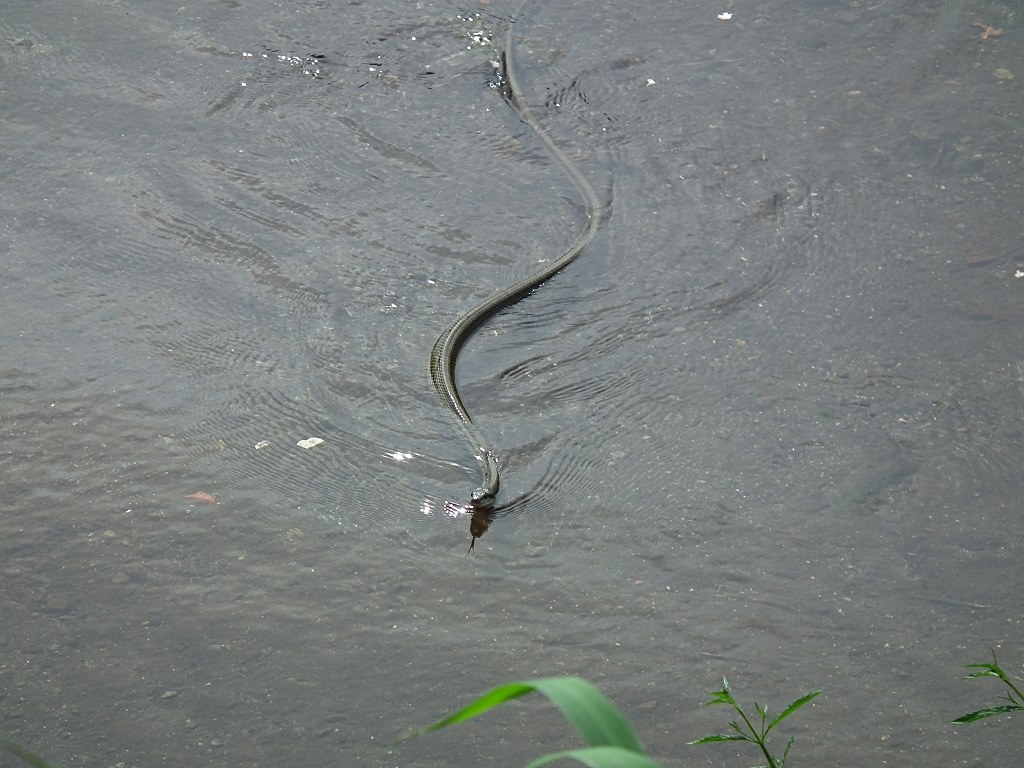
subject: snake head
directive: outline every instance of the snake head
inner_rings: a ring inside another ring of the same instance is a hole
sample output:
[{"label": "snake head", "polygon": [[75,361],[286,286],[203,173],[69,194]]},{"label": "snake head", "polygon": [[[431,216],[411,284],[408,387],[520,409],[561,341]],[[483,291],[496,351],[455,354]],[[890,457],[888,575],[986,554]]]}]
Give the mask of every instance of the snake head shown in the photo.
[{"label": "snake head", "polygon": [[495,494],[487,489],[482,487],[474,490],[471,495],[470,504],[475,509],[489,509],[494,505],[495,499]]}]

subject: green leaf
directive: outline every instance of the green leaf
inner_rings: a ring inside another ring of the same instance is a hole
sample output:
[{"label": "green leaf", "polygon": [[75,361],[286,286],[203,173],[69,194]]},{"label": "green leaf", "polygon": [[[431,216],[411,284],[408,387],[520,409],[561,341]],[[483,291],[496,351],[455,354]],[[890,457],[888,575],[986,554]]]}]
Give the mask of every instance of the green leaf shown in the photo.
[{"label": "green leaf", "polygon": [[525,683],[516,682],[496,687],[482,695],[465,707],[453,713],[433,724],[415,733],[424,734],[436,731],[454,724],[466,721],[497,707],[507,702],[533,692],[534,688]]},{"label": "green leaf", "polygon": [[770,724],[766,727],[765,733],[771,731],[777,724],[821,694],[820,689],[809,693],[797,699],[772,720]]},{"label": "green leaf", "polygon": [[535,691],[547,697],[576,729],[588,747],[612,746],[643,755],[643,748],[629,724],[609,700],[593,685],[579,677],[559,677],[512,683],[499,686],[486,693],[465,707],[416,733],[424,734],[470,719],[514,699]]},{"label": "green leaf", "polygon": [[37,768],[53,768],[53,766],[41,758],[16,744],[4,738],[0,738],[0,748],[9,752]]},{"label": "green leaf", "polygon": [[791,749],[795,742],[795,738],[790,737],[788,741],[781,760],[780,763],[784,766],[789,753]]},{"label": "green leaf", "polygon": [[736,702],[732,696],[727,678],[723,677],[722,679],[723,689],[716,691],[705,691],[705,693],[713,697],[712,700],[703,703],[703,706],[710,706],[723,704],[736,707]]},{"label": "green leaf", "polygon": [[1005,681],[1007,677],[1006,673],[996,664],[981,663],[979,664],[970,664],[965,667],[969,669],[976,669],[981,670],[964,676],[964,679],[975,679],[985,677],[995,677]]},{"label": "green leaf", "polygon": [[950,722],[960,724],[970,723],[993,716],[1024,709],[1024,707],[1014,704],[1009,704],[985,709],[965,714]]},{"label": "green leaf", "polygon": [[695,745],[712,743],[730,741],[754,741],[746,735],[726,734],[714,734],[692,741],[686,743],[689,745]]},{"label": "green leaf", "polygon": [[658,764],[641,754],[618,747],[608,746],[601,746],[553,753],[540,757],[528,764],[525,768],[536,768],[561,759],[573,759],[592,768],[661,768]]},{"label": "green leaf", "polygon": [[987,677],[993,677],[1001,679],[999,675],[993,671],[979,671],[964,675],[962,679],[970,680],[973,679],[977,679]]},{"label": "green leaf", "polygon": [[530,681],[537,691],[549,698],[578,731],[588,747],[609,746],[618,747],[643,755],[645,750],[628,722],[611,702],[594,686],[581,678],[568,677],[542,679]]}]

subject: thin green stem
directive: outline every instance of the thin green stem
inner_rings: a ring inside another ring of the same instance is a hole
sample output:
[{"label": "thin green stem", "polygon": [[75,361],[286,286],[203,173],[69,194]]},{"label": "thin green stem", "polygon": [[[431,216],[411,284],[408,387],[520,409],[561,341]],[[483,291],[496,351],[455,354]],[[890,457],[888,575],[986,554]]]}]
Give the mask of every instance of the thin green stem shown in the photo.
[{"label": "thin green stem", "polygon": [[[1019,689],[1007,678],[1003,680],[1007,686],[1016,694],[1018,701],[1014,702],[1019,704],[1024,705],[1024,693]],[[1012,695],[1011,698],[1012,701]]]},{"label": "thin green stem", "polygon": [[765,757],[768,762],[768,768],[779,768],[778,764],[774,758],[769,752],[764,742],[760,740],[758,743]]},{"label": "thin green stem", "polygon": [[[768,768],[779,768],[778,764],[767,748],[765,742],[765,734],[761,732],[760,737],[757,731],[748,717],[741,707],[735,703],[735,708],[739,713],[754,739],[768,762]],[[764,724],[764,718],[762,718],[762,727]]]}]

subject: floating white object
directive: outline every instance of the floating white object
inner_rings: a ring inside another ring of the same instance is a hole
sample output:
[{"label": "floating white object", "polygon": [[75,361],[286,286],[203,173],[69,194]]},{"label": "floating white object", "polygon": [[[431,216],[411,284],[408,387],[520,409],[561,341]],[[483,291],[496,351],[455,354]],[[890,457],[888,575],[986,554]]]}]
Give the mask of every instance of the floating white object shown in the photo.
[{"label": "floating white object", "polygon": [[307,439],[301,440],[297,442],[297,446],[307,449],[310,449],[324,443],[324,439],[316,437],[312,437]]}]

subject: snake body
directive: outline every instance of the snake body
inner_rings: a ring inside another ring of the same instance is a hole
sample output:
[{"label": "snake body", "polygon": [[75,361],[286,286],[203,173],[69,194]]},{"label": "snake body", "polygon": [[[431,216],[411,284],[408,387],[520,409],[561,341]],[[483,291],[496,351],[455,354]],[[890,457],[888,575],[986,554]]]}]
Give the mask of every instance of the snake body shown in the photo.
[{"label": "snake body", "polygon": [[440,335],[433,348],[430,359],[430,373],[434,388],[472,445],[482,466],[483,484],[472,492],[470,503],[474,509],[487,509],[493,506],[500,484],[498,464],[462,401],[455,380],[455,371],[458,354],[467,339],[484,323],[500,311],[520,300],[575,259],[594,239],[600,223],[600,203],[593,188],[573,162],[544,130],[526,101],[515,73],[513,31],[511,25],[506,36],[503,58],[507,97],[517,112],[539,138],[550,156],[573,184],[581,197],[587,217],[587,224],[559,257],[534,273],[485,300],[460,317]]}]

